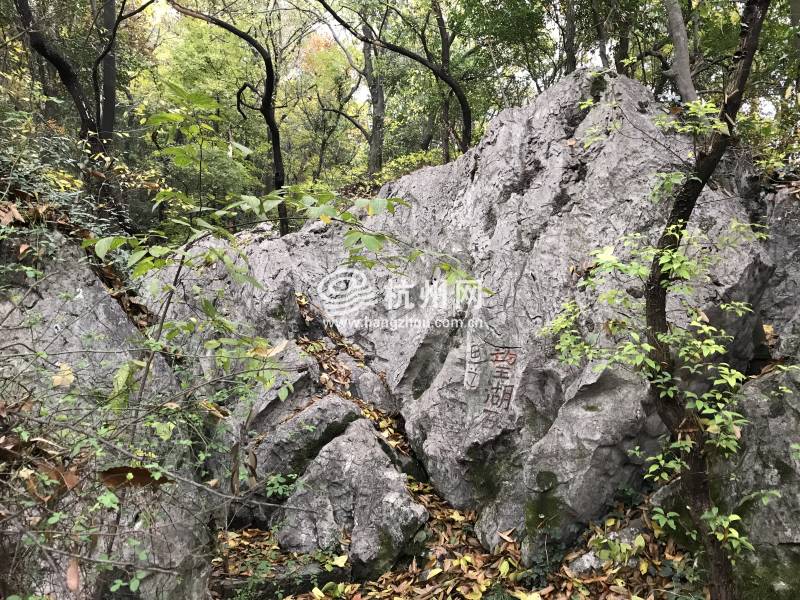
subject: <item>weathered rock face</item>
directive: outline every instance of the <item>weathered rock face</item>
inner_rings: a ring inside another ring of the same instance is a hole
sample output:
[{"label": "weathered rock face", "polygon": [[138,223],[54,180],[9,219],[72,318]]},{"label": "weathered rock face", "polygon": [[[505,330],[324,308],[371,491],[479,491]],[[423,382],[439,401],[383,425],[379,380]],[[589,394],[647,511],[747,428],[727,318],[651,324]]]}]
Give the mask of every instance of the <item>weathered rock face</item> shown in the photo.
[{"label": "weathered rock face", "polygon": [[[740,410],[750,422],[742,432],[743,448],[720,476],[719,500],[725,508],[742,516],[746,524],[746,533],[756,549],[754,553],[745,555],[735,571],[741,580],[743,596],[746,600],[769,598],[780,600],[795,598],[800,587],[800,451],[800,372],[795,368],[786,372],[776,371],[747,384]],[[772,497],[765,506],[758,494],[763,491],[779,491],[780,497]]]},{"label": "weathered rock face", "polygon": [[[158,355],[153,361],[150,381],[140,393],[137,386],[123,402],[123,393],[113,389],[116,372],[128,362],[145,358],[138,331],[92,271],[77,246],[55,234],[53,247],[47,248],[47,238],[20,240],[33,247],[33,253],[58,250],[36,267],[44,271],[39,279],[11,281],[0,300],[3,341],[0,362],[4,384],[0,394],[4,408],[22,407],[20,425],[31,441],[25,445],[9,427],[10,414],[0,421],[5,479],[9,465],[19,485],[6,488],[7,499],[27,501],[24,510],[8,522],[19,529],[19,535],[0,535],[0,582],[30,586],[27,591],[60,599],[111,597],[107,590],[117,576],[127,582],[140,567],[146,572],[137,593],[141,599],[204,598],[209,572],[207,521],[204,517],[205,504],[191,484],[192,471],[181,464],[186,456],[174,442],[186,433],[176,424],[171,443],[160,439],[146,421],[146,413],[167,400],[179,399],[179,389],[167,364]],[[104,505],[97,499],[110,491],[98,479],[96,472],[111,467],[131,465],[131,456],[116,451],[114,447],[153,453],[164,467],[180,474],[187,479],[155,487],[116,489],[117,509],[106,495]],[[47,536],[55,550],[38,556],[18,553],[23,532],[36,531],[36,525],[57,531],[63,526],[66,534]],[[77,555],[80,574],[78,590],[67,590],[66,576],[70,555]],[[120,417],[116,434],[109,426],[113,415],[131,416],[134,410],[141,410],[138,428]],[[87,465],[81,449],[96,446],[103,452]],[[100,559],[122,568],[103,573],[92,561]],[[45,486],[37,477],[48,475],[63,485]],[[0,247],[5,259],[16,248],[6,240]],[[21,473],[31,466],[30,482],[39,482],[26,488]],[[33,458],[24,466],[17,465],[15,452]],[[0,593],[18,593],[27,597],[26,589],[0,589]],[[56,524],[44,525],[55,512],[63,514]],[[80,539],[73,533],[81,527],[90,534]],[[14,573],[3,573],[1,569],[16,565]],[[119,413],[108,409],[117,401]],[[147,565],[158,565],[159,571],[148,570]],[[15,258],[2,263],[13,266]]]},{"label": "weathered rock face", "polygon": [[[374,353],[373,365],[385,371],[391,392],[399,398],[410,441],[437,489],[456,506],[479,509],[478,534],[487,547],[496,544],[498,532],[510,529],[523,538],[524,558],[533,560],[544,536],[570,539],[588,520],[599,517],[616,492],[637,482],[641,467],[626,452],[637,445],[648,452],[662,430],[647,401],[647,391],[639,380],[612,371],[599,375],[588,368],[569,368],[560,363],[550,342],[537,335],[540,327],[554,318],[568,299],[590,309],[582,325],[602,337],[604,324],[611,316],[576,286],[591,263],[590,251],[635,233],[652,242],[663,222],[665,206],[650,199],[656,173],[680,170],[688,149],[683,139],[665,134],[654,125],[655,110],[642,87],[624,78],[594,79],[584,73],[564,80],[525,108],[506,110],[497,117],[478,146],[450,165],[424,169],[387,186],[381,193],[410,201],[411,208],[370,223],[370,227],[389,231],[428,251],[455,257],[494,294],[479,306],[456,302],[442,307],[424,302],[432,282],[443,277],[433,261],[420,260],[410,272],[412,306],[395,311],[378,306],[361,314],[368,316],[418,319],[424,326],[397,330],[336,319],[339,327]],[[713,269],[713,283],[697,291],[695,300],[701,307],[727,294],[741,301],[757,301],[769,270],[766,257],[754,243],[728,249]],[[721,190],[705,192],[691,225],[693,231],[715,237],[726,231],[733,220],[748,222],[741,200]],[[389,289],[396,279],[377,273],[377,290]],[[753,348],[746,343],[739,353],[745,364]],[[577,105],[591,98],[594,106],[581,110]],[[436,327],[447,318],[464,319]]]},{"label": "weathered rock face", "polygon": [[361,417],[360,407],[347,399],[331,394],[315,402],[278,426],[273,433],[266,436],[263,442],[256,447],[257,464],[260,472],[266,474],[276,473],[283,474],[292,474],[303,473],[309,461],[316,457],[320,449],[336,437],[344,432],[348,424]]},{"label": "weathered rock face", "polygon": [[[292,305],[297,291],[325,310],[339,331],[365,349],[368,374],[359,388],[365,400],[401,412],[413,450],[439,492],[455,506],[478,510],[477,534],[487,547],[496,544],[499,532],[511,529],[523,540],[524,559],[534,561],[543,536],[567,541],[589,520],[600,516],[619,490],[638,483],[642,467],[627,451],[638,445],[647,454],[663,430],[641,382],[625,373],[564,366],[550,341],[537,333],[571,300],[585,309],[581,324],[585,332],[606,340],[605,322],[613,316],[577,285],[592,267],[591,251],[635,234],[648,244],[660,233],[667,206],[650,198],[657,173],[684,170],[690,147],[686,140],[654,125],[659,109],[642,86],[623,77],[595,77],[581,71],[554,86],[528,107],[504,110],[490,125],[481,143],[451,164],[421,170],[386,186],[380,195],[405,199],[411,206],[368,220],[370,229],[388,232],[424,252],[400,277],[377,266],[370,274],[342,273],[333,303],[327,283],[345,259],[341,227],[317,222],[278,240],[256,230],[238,239],[252,276],[264,285],[260,291],[225,279],[224,293],[212,299],[224,315],[250,323],[270,338],[290,336],[303,326]],[[758,303],[771,268],[768,254],[753,241],[720,250],[709,281],[695,290],[693,302],[700,307],[718,303],[720,298]],[[748,212],[735,192],[720,182],[703,194],[689,228],[694,234],[718,238],[735,222],[748,223]],[[443,281],[454,271],[444,261],[467,271],[493,293],[479,301],[467,282],[461,295],[441,294]],[[296,548],[318,545],[311,518],[297,513],[283,535],[284,543]],[[757,345],[750,334],[760,324],[756,316],[737,324],[731,334],[746,332],[736,350],[736,363],[746,367]],[[307,477],[350,489],[352,472],[316,469]],[[350,292],[356,307],[348,313],[337,302]],[[641,292],[641,281],[627,282],[633,295]],[[366,460],[376,459],[365,445]],[[374,385],[377,372],[385,386]],[[201,274],[198,288],[208,289]],[[210,274],[212,283],[225,277]]]},{"label": "weathered rock face", "polygon": [[793,362],[800,362],[800,279],[800,188],[795,187],[793,193],[788,190],[766,196],[763,203],[764,220],[770,240],[767,246],[770,258],[777,267],[767,287],[760,309],[765,323],[773,326],[777,345],[776,354]]},{"label": "weathered rock face", "polygon": [[322,449],[297,482],[297,491],[286,500],[288,508],[279,510],[273,520],[277,530],[276,536],[281,546],[291,551],[310,552],[321,550],[339,553],[343,551],[342,532],[350,532],[350,544],[347,550],[355,577],[375,577],[392,565],[428,517],[427,511],[413,500],[406,487],[405,476],[398,472],[395,462],[390,457],[395,452],[379,439],[370,421],[359,419],[351,424],[344,433]]}]

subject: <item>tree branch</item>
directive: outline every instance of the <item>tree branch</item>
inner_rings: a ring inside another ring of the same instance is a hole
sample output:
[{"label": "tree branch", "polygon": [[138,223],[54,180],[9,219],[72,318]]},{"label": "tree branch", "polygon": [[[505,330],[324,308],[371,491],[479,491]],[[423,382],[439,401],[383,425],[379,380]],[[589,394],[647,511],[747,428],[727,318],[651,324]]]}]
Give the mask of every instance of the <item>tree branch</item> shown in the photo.
[{"label": "tree branch", "polygon": [[[184,7],[174,0],[168,0],[169,5],[183,15],[201,20],[214,25],[234,35],[248,44],[262,59],[265,71],[264,89],[259,110],[263,117],[269,133],[272,147],[273,169],[273,183],[276,190],[280,191],[285,182],[285,170],[280,141],[280,130],[275,114],[275,100],[276,74],[271,56],[268,50],[250,34],[214,16],[209,15]],[[289,222],[287,210],[285,203],[280,203],[278,207],[280,222],[280,234],[285,236],[289,231]]]},{"label": "tree branch", "polygon": [[97,132],[97,125],[91,113],[77,72],[75,68],[62,52],[44,37],[34,17],[28,0],[14,0],[19,15],[24,29],[28,32],[28,37],[31,48],[39,54],[55,68],[63,85],[64,85],[73,101],[80,121],[80,134],[81,139],[87,140],[91,134]]},{"label": "tree branch", "polygon": [[462,135],[459,139],[459,145],[462,151],[466,151],[471,141],[472,129],[472,114],[469,101],[464,90],[446,69],[423,56],[409,49],[376,37],[372,38],[365,36],[359,32],[339,15],[326,0],[317,0],[334,19],[338,23],[359,41],[378,47],[384,48],[414,61],[425,67],[436,77],[447,85],[456,97],[461,108],[463,129]]},{"label": "tree branch", "polygon": [[674,60],[672,67],[672,74],[680,95],[684,102],[689,102],[697,100],[698,96],[692,79],[690,62],[688,37],[679,0],[662,0],[667,14],[667,26],[673,45]]}]

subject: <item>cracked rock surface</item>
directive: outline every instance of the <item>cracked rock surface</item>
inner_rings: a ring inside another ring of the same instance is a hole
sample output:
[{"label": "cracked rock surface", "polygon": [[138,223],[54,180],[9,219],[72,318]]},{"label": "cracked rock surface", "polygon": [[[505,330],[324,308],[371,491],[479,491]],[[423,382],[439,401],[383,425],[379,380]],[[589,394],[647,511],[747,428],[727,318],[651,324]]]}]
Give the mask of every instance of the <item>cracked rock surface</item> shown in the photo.
[{"label": "cracked rock surface", "polygon": [[[655,126],[662,110],[642,86],[624,77],[596,76],[581,70],[552,87],[526,107],[504,110],[490,123],[481,142],[450,164],[424,168],[384,187],[381,196],[403,198],[410,206],[366,220],[370,229],[387,232],[426,252],[399,275],[378,266],[366,274],[376,299],[345,315],[329,311],[326,318],[364,351],[364,373],[355,373],[353,384],[364,399],[402,417],[413,452],[439,493],[456,507],[478,511],[477,535],[486,548],[496,545],[499,532],[513,529],[522,543],[524,561],[535,562],[544,538],[569,544],[588,521],[602,516],[619,490],[641,484],[642,463],[628,452],[638,446],[645,456],[652,453],[664,431],[642,381],[621,371],[595,372],[592,368],[561,363],[552,341],[539,333],[571,300],[584,309],[579,325],[586,333],[608,341],[608,322],[614,315],[577,284],[593,269],[592,250],[608,246],[619,248],[623,236],[638,236],[644,245],[656,241],[669,207],[651,196],[658,174],[686,169],[691,145],[686,139]],[[256,229],[237,238],[259,289],[227,279],[209,267],[210,288],[225,290],[212,299],[219,312],[273,339],[293,336],[304,327],[293,298],[299,292],[325,312],[324,281],[344,263],[343,226],[316,222],[280,239]],[[355,488],[380,489],[383,481],[401,481],[382,447],[358,419],[310,460],[293,499],[324,513],[324,519],[282,510],[282,543],[289,548],[334,547],[339,527],[352,534],[351,557],[369,573],[385,563],[379,534],[385,526],[383,513],[367,510]],[[749,240],[721,249],[707,282],[694,289],[693,304],[706,307],[732,300],[752,303],[757,310],[746,318],[731,323],[709,308],[709,317],[720,321],[737,340],[731,362],[746,369],[763,347],[762,318],[784,333],[781,346],[791,353],[797,309],[795,209],[788,201],[768,211],[772,223],[783,223],[778,243]],[[693,235],[719,239],[752,221],[752,203],[722,176],[703,192],[688,228]],[[479,301],[467,294],[434,301],[448,274],[442,267],[443,255],[493,293]],[[409,504],[384,501],[411,529],[423,519]],[[393,548],[398,552],[406,525],[392,531]],[[352,452],[363,462],[381,468],[355,469]],[[641,284],[631,283],[630,293],[641,297]],[[197,301],[188,292],[180,298],[188,306]],[[210,290],[199,276],[198,287]]]}]

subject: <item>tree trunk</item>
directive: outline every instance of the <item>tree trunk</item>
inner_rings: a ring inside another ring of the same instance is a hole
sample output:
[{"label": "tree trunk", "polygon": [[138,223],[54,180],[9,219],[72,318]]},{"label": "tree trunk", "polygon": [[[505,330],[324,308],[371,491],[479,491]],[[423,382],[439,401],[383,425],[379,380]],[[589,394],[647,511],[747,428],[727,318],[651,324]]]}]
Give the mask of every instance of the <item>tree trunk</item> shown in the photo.
[{"label": "tree trunk", "polygon": [[464,152],[468,150],[471,142],[473,123],[471,107],[467,94],[462,86],[446,68],[407,48],[383,39],[373,39],[365,36],[341,17],[326,0],[317,0],[336,22],[357,39],[381,48],[384,48],[414,61],[428,69],[434,76],[448,86],[452,91],[460,106],[463,128],[461,136],[457,136],[460,149]]},{"label": "tree trunk", "polygon": [[[269,90],[269,95],[265,94],[264,98],[262,101],[261,111],[270,134],[270,139],[272,148],[273,168],[273,181],[274,189],[280,191],[285,184],[285,168],[280,139],[280,131],[275,115],[273,90]],[[289,230],[288,212],[285,203],[278,204],[279,230],[281,236],[288,234]]]},{"label": "tree trunk", "polygon": [[592,16],[594,23],[598,44],[598,50],[602,65],[604,69],[609,69],[610,63],[607,52],[607,36],[604,21],[602,8],[600,0],[592,0]]},{"label": "tree trunk", "polygon": [[[100,136],[107,151],[112,142],[116,115],[117,69],[115,50],[115,44],[111,41],[111,48],[103,59],[103,79],[100,127]],[[103,8],[103,23],[106,34],[110,39],[117,24],[116,4],[115,0],[105,0]]]},{"label": "tree trunk", "polygon": [[710,576],[708,583],[712,600],[737,600],[734,571],[726,550],[716,540],[707,523],[701,517],[714,505],[710,494],[711,484],[709,474],[710,466],[703,450],[704,440],[698,428],[693,447],[686,459],[687,467],[681,476],[682,498],[690,513],[690,518],[695,528],[706,555]]},{"label": "tree trunk", "polygon": [[436,121],[434,112],[429,112],[422,132],[420,143],[420,149],[426,152],[429,151],[434,137],[435,121]]},{"label": "tree trunk", "polygon": [[[183,15],[202,20],[225,30],[247,43],[261,58],[264,65],[265,74],[264,83],[259,110],[263,117],[268,131],[272,148],[273,168],[273,183],[274,189],[280,191],[285,184],[285,168],[280,139],[280,129],[275,113],[276,74],[271,55],[264,45],[258,42],[253,36],[218,18],[185,7],[179,4],[174,0],[168,0],[170,6]],[[289,232],[289,225],[288,212],[284,201],[277,207],[279,219],[279,229],[281,237]],[[245,84],[239,90],[240,95],[249,84]]]},{"label": "tree trunk", "polygon": [[442,155],[443,164],[451,161],[450,146],[450,118],[449,114],[450,110],[450,101],[449,96],[446,96],[442,103],[442,128],[441,133]]},{"label": "tree trunk", "polygon": [[15,5],[24,29],[28,31],[29,46],[51,64],[56,70],[62,83],[67,90],[74,104],[79,121],[79,135],[81,139],[89,142],[92,152],[98,151],[101,147],[97,134],[97,124],[93,117],[80,82],[76,69],[60,51],[44,37],[34,17],[28,0],[15,0]]},{"label": "tree trunk", "polygon": [[630,50],[630,42],[629,31],[627,25],[623,24],[623,30],[619,33],[620,36],[614,52],[614,58],[616,71],[620,74],[627,75],[628,68],[623,61],[628,58]]},{"label": "tree trunk", "polygon": [[673,53],[674,57],[671,72],[680,96],[685,103],[697,100],[698,96],[692,79],[688,37],[679,0],[663,0],[667,16],[667,26],[674,48]]},{"label": "tree trunk", "polygon": [[[740,38],[737,50],[734,55],[735,65],[726,91],[724,104],[718,119],[729,126],[731,136],[717,131],[712,135],[706,151],[698,153],[692,172],[675,196],[669,216],[657,244],[657,249],[645,287],[645,308],[648,340],[653,347],[651,358],[660,366],[663,373],[675,376],[676,366],[670,347],[661,339],[671,330],[666,311],[669,276],[661,270],[660,259],[664,253],[678,248],[699,196],[721,160],[729,144],[759,41],[760,33],[771,0],[747,0],[741,20]],[[710,480],[702,428],[697,427],[693,447],[687,459],[688,467],[682,476],[682,491],[705,547],[709,565],[712,600],[733,600],[737,598],[732,566],[724,547],[711,535],[701,516],[711,505]],[[682,394],[661,398],[654,385],[655,404],[659,415],[674,437],[685,423],[696,424],[696,417],[687,407]],[[665,0],[666,5],[674,0]]]},{"label": "tree trunk", "polygon": [[577,67],[576,24],[575,5],[575,0],[565,0],[564,31],[564,39],[563,44],[565,59],[565,74],[569,74],[575,71]]},{"label": "tree trunk", "polygon": [[[381,170],[383,165],[383,149],[385,133],[385,95],[382,76],[376,73],[375,61],[378,57],[377,48],[367,42],[363,43],[364,67],[363,73],[369,89],[371,102],[371,126],[369,138],[368,165],[367,175],[372,176]],[[369,30],[365,25],[363,32],[365,36],[370,35]]]},{"label": "tree trunk", "polygon": [[43,114],[45,118],[54,118],[57,114],[57,104],[51,99],[56,97],[56,92],[51,84],[50,77],[50,73],[48,69],[48,64],[40,55],[36,54],[36,61],[39,73],[39,76],[42,88],[42,92],[46,97]]}]

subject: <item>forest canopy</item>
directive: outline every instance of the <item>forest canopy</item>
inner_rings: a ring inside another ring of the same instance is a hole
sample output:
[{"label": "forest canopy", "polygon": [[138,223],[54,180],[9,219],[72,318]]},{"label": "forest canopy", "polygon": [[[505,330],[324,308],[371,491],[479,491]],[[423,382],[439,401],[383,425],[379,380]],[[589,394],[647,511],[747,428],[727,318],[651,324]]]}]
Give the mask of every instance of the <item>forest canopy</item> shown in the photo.
[{"label": "forest canopy", "polygon": [[[633,77],[651,89],[658,99],[675,103],[701,98],[712,105],[721,102],[739,34],[740,10],[736,3],[702,1],[679,7],[687,47],[675,47],[663,2],[570,1],[554,3],[511,0],[494,3],[441,1],[329,3],[324,0],[301,2],[78,2],[3,0],[1,61],[3,111],[12,141],[24,127],[31,150],[61,142],[70,151],[59,159],[71,162],[71,176],[102,152],[102,172],[112,171],[114,181],[104,182],[125,218],[136,215],[125,227],[142,232],[152,222],[153,191],[171,189],[177,193],[160,207],[162,215],[182,202],[222,204],[237,194],[258,194],[284,185],[323,186],[333,189],[371,188],[420,166],[450,161],[479,139],[489,120],[504,108],[522,105],[575,68],[605,69]],[[797,1],[783,0],[772,6],[751,76],[739,129],[753,148],[753,159],[766,173],[790,167],[796,156],[800,62]],[[82,154],[71,140],[76,136],[91,141],[89,154]],[[182,132],[178,116],[193,120],[197,133]],[[195,162],[202,153],[206,177],[197,178]],[[688,74],[694,91],[680,90]],[[274,152],[272,138],[278,136],[280,153]]]}]

